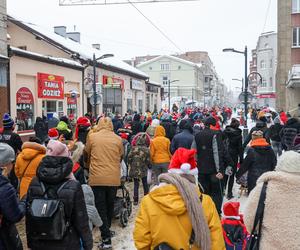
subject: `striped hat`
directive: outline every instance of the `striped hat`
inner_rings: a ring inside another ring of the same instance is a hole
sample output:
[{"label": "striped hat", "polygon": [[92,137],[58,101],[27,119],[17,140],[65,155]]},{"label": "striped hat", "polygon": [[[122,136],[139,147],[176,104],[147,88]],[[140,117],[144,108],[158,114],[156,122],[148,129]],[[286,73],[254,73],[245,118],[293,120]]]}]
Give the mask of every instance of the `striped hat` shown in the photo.
[{"label": "striped hat", "polygon": [[13,127],[14,126],[14,122],[13,120],[8,113],[5,113],[3,117],[2,123],[3,121],[3,127],[5,128],[9,128],[9,129]]}]

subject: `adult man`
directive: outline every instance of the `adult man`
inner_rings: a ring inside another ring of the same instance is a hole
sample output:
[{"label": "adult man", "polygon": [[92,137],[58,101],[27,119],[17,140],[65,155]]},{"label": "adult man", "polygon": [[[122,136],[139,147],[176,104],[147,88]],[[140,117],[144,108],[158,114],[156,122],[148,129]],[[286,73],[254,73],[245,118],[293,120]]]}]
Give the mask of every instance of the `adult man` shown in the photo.
[{"label": "adult man", "polygon": [[193,141],[194,139],[192,126],[190,121],[188,120],[182,120],[179,125],[180,133],[174,136],[174,137],[171,144],[171,153],[174,154],[177,149],[181,147],[183,147],[187,149],[190,149]]},{"label": "adult man", "polygon": [[86,147],[86,153],[88,153],[90,174],[89,179],[89,184],[92,188],[95,196],[95,203],[98,211],[103,222],[103,224],[100,228],[102,241],[99,246],[99,249],[111,249],[111,233],[110,229],[114,208],[114,200],[117,192],[117,188],[120,184],[120,164],[123,154],[123,148],[122,139],[114,133],[111,119],[107,117],[104,117],[99,120],[97,131],[88,136]]},{"label": "adult man", "polygon": [[197,150],[197,165],[199,174],[198,175],[198,179],[204,190],[204,193],[210,195],[215,203],[217,209],[220,215],[221,214],[221,210],[223,195],[222,181],[224,174],[224,147],[221,134],[219,131],[213,130],[209,127],[216,127],[216,119],[210,116],[204,121],[205,128],[196,135],[192,147]]}]

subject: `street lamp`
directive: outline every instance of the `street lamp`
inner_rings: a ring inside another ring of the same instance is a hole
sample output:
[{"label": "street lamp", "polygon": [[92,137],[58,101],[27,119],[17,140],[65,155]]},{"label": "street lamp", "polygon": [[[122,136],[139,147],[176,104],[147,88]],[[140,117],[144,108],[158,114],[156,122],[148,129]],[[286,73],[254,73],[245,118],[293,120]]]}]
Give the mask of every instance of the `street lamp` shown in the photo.
[{"label": "street lamp", "polygon": [[93,90],[94,106],[94,115],[97,120],[97,103],[96,86],[96,68],[97,60],[103,59],[106,58],[115,56],[112,54],[105,54],[101,56],[98,58],[96,58],[95,52],[93,55]]},{"label": "street lamp", "polygon": [[242,83],[242,89],[241,87],[243,93],[244,89],[243,91],[244,87],[244,78],[240,79],[234,78],[231,80],[236,81],[238,81]]},{"label": "street lamp", "polygon": [[223,52],[231,52],[241,54],[243,54],[245,59],[245,75],[244,80],[245,78],[244,98],[245,120],[244,132],[244,136],[246,136],[248,133],[247,121],[248,111],[248,76],[247,69],[248,71],[247,52],[247,47],[246,45],[244,51],[240,51],[236,50],[233,48],[227,48],[223,49]]},{"label": "street lamp", "polygon": [[176,80],[175,80],[170,81],[169,79],[168,84],[168,105],[170,113],[171,113],[171,106],[170,108],[171,105],[171,101],[170,97],[171,99],[170,92],[170,87],[171,83],[180,81],[177,79]]}]

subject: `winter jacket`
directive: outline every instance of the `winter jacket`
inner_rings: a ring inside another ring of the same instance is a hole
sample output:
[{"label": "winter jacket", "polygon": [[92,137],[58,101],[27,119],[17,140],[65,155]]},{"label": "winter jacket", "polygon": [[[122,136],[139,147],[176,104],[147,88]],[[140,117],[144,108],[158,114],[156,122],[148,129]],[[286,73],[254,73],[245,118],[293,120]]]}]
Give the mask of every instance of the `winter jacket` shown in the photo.
[{"label": "winter jacket", "polygon": [[123,148],[122,139],[113,132],[113,124],[109,118],[104,118],[99,121],[97,129],[98,132],[91,132],[88,138],[85,150],[89,158],[89,186],[120,186],[120,164],[123,154],[124,149]]},{"label": "winter jacket", "polygon": [[21,198],[28,193],[27,192],[27,191],[30,184],[32,180],[32,178],[36,176],[36,172],[39,165],[46,153],[46,148],[43,146],[37,143],[31,142],[25,142],[22,147],[22,151],[18,156],[16,160],[15,171],[15,173],[20,183],[20,188],[19,192]]},{"label": "winter jacket", "polygon": [[72,131],[68,128],[68,126],[64,121],[60,121],[57,126],[56,129],[58,130],[59,134],[59,135],[63,135],[66,141],[67,140],[72,140],[73,135]]},{"label": "winter jacket", "polygon": [[34,126],[34,129],[36,137],[38,137],[43,143],[48,137],[48,126],[44,120],[40,117],[37,117],[36,120],[36,122]]},{"label": "winter jacket", "polygon": [[93,226],[97,227],[99,228],[103,223],[98,212],[98,211],[95,206],[95,201],[94,194],[90,186],[89,186],[85,184],[81,186],[83,191],[88,216],[89,218],[89,226],[91,231],[93,230]]},{"label": "winter jacket", "polygon": [[[299,161],[299,153],[293,152],[287,152],[282,155],[277,165],[276,172],[269,172],[262,175],[258,180],[256,186],[249,195],[247,204],[244,211],[244,218],[247,229],[251,232],[253,225],[256,211],[262,187],[264,182],[268,182],[266,194],[265,207],[262,228],[262,235],[260,241],[260,250],[280,250],[285,249],[298,250],[300,245],[299,231],[300,229],[300,212],[299,208],[300,200],[300,173],[291,173],[287,171],[277,171],[277,168],[281,165],[285,165],[282,167],[287,167],[287,164],[300,169]],[[283,161],[282,157],[286,157]]]},{"label": "winter jacket", "polygon": [[228,148],[228,152],[235,164],[236,162],[237,164],[236,159],[240,158],[239,159],[239,162],[242,163],[243,161],[243,156],[242,137],[242,130],[238,128],[235,128],[228,126],[227,125],[224,131],[225,139],[225,143]]},{"label": "winter jacket", "polygon": [[264,173],[270,171],[274,170],[277,163],[277,159],[271,146],[267,142],[264,138],[260,138],[251,142],[251,147],[247,153],[247,155],[236,175],[236,178],[239,179],[242,175],[248,171],[248,194],[255,187],[257,179]]},{"label": "winter jacket", "polygon": [[164,127],[160,126],[159,125],[156,129],[154,138],[150,145],[150,152],[151,162],[155,164],[164,163],[169,163],[171,159],[172,156],[170,152],[170,141],[166,136],[165,138],[166,134]]},{"label": "winter jacket", "polygon": [[128,156],[128,162],[130,170],[129,171],[129,176],[132,178],[142,178],[147,176],[147,172],[148,168],[150,165],[150,151],[148,147],[146,145],[146,139],[144,136],[140,136],[137,140],[136,144],[137,145],[132,147],[130,152]]},{"label": "winter jacket", "polygon": [[[27,238],[28,247],[34,250],[42,249],[45,250],[77,250],[81,249],[80,244],[80,238],[84,249],[92,249],[93,243],[92,234],[89,227],[89,221],[83,193],[80,183],[74,180],[70,180],[68,179],[72,170],[73,163],[68,157],[59,157],[45,156],[40,164],[40,166],[37,171],[37,177],[33,179],[28,190],[27,199],[27,203],[29,206],[33,199],[43,197],[43,190],[40,183],[43,182],[49,198],[56,198],[57,195],[60,200],[64,202],[66,217],[70,219],[70,225],[63,240],[59,241],[33,240],[29,230],[27,229]],[[68,182],[61,190],[58,194],[57,191],[61,185],[65,183],[67,180]],[[26,218],[26,225],[27,228],[31,223],[29,218]]]},{"label": "winter jacket", "polygon": [[174,137],[171,144],[171,153],[174,154],[176,150],[180,147],[187,148],[185,149],[190,149],[194,139],[194,137],[189,130],[185,129],[182,132],[174,136]]},{"label": "winter jacket", "polygon": [[20,151],[22,150],[22,145],[23,143],[20,136],[16,133],[15,133],[10,129],[3,129],[3,130],[0,134],[0,142],[6,143],[11,146],[14,150],[16,154]]},{"label": "winter jacket", "polygon": [[[145,250],[152,249],[162,242],[169,244],[174,249],[189,249],[188,244],[191,235],[192,227],[191,222],[184,202],[177,189],[174,185],[163,185],[151,191],[148,195],[144,197],[141,203],[140,209],[136,218],[133,236],[136,248],[139,250]],[[225,248],[220,219],[212,199],[209,196],[202,194],[202,204],[204,212],[211,234],[211,250],[224,250]],[[194,250],[199,249],[194,246],[191,248]],[[200,198],[200,192],[198,190]]]},{"label": "winter jacket", "polygon": [[270,139],[273,141],[277,142],[281,142],[280,133],[283,127],[280,123],[275,123],[277,124],[272,125],[269,130],[270,130]]},{"label": "winter jacket", "polygon": [[[16,191],[13,186],[9,183],[9,180],[0,173],[0,215],[2,216],[0,230],[6,230],[6,225],[8,225],[13,224],[19,222],[21,220],[25,213],[25,203],[23,202],[19,202],[17,196]],[[10,250],[4,248],[2,241],[0,237],[0,250]]]},{"label": "winter jacket", "polygon": [[86,179],[84,173],[84,156],[83,154],[85,145],[81,142],[79,141],[77,142],[76,142],[73,150],[71,158],[73,162],[73,167],[72,171],[76,180],[80,182],[81,186],[83,184],[86,184]]},{"label": "winter jacket", "polygon": [[155,132],[157,126],[154,126],[150,125],[146,130],[146,132],[151,138],[152,140],[154,138]]},{"label": "winter jacket", "polygon": [[171,142],[176,133],[176,128],[177,126],[175,122],[174,123],[168,119],[164,119],[166,120],[162,120],[160,125],[164,127],[167,139],[168,138]]},{"label": "winter jacket", "polygon": [[296,135],[300,133],[300,123],[298,119],[294,118],[290,118],[287,122],[286,124],[281,131],[280,134],[282,144],[285,150],[289,150],[291,149],[293,145],[294,139],[296,136]]},{"label": "winter jacket", "polygon": [[115,134],[116,133],[117,135],[117,131],[123,127],[123,123],[121,119],[119,119],[116,117],[112,119],[113,126]]},{"label": "winter jacket", "polygon": [[[212,130],[207,127],[201,131],[195,136],[195,140],[192,147],[197,150],[197,165],[199,174],[217,174],[217,172],[225,173],[224,166],[224,145],[222,139],[221,133],[217,131]],[[213,139],[215,135],[217,143],[218,152],[219,166],[219,170],[215,164],[216,154],[214,157],[213,143]]]},{"label": "winter jacket", "polygon": [[132,135],[135,135],[141,132],[143,132],[142,124],[141,123],[140,119],[140,115],[136,114],[134,117],[134,119],[132,123]]},{"label": "winter jacket", "polygon": [[269,130],[266,123],[261,121],[259,121],[255,124],[257,125],[251,129],[249,133],[245,139],[243,144],[243,148],[247,148],[246,147],[249,143],[251,140],[252,133],[255,131],[259,131],[259,130],[263,132],[263,137],[268,141],[266,142],[270,143],[270,139]]}]

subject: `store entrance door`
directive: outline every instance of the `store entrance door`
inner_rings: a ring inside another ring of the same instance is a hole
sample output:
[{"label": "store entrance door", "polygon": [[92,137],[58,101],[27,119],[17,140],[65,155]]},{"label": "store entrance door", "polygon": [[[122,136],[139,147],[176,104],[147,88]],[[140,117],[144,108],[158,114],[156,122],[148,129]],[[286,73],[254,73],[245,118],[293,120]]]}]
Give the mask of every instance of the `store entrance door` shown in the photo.
[{"label": "store entrance door", "polygon": [[63,101],[49,100],[44,100],[42,103],[42,109],[44,113],[44,114],[48,119],[52,118],[53,114],[56,113],[57,113],[59,117],[62,117],[64,115],[63,110]]}]

